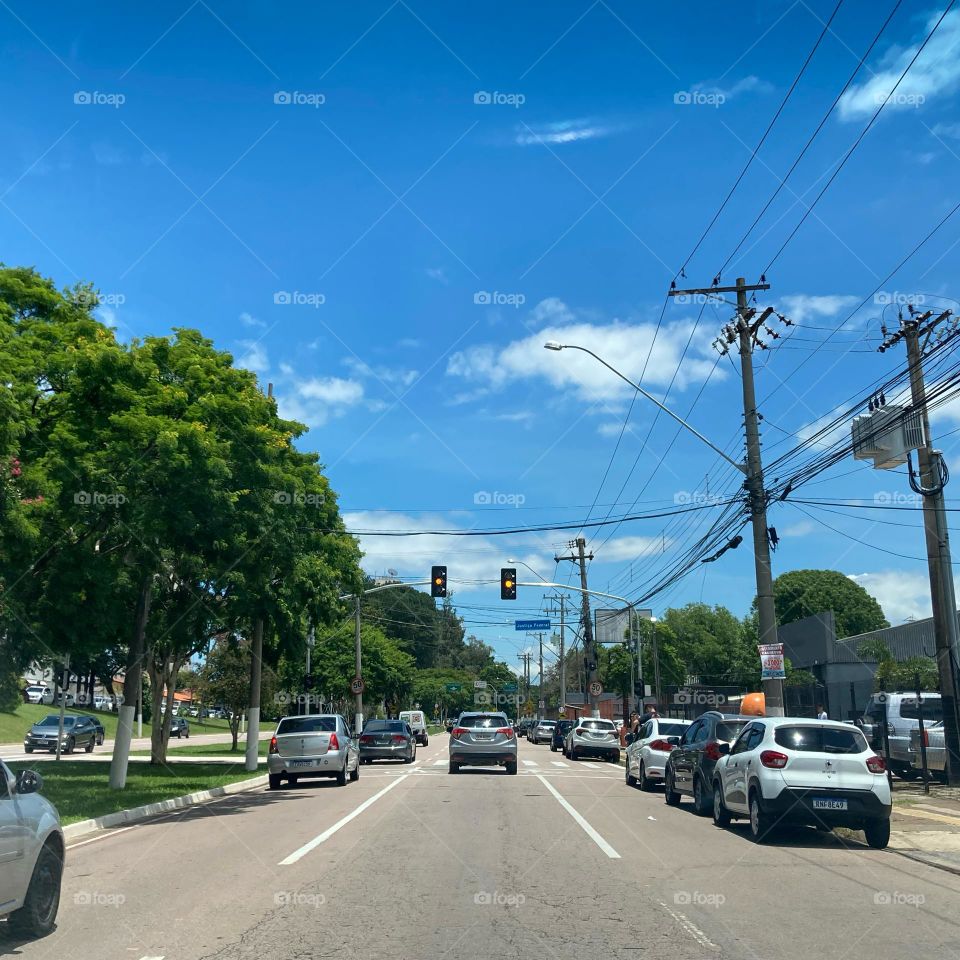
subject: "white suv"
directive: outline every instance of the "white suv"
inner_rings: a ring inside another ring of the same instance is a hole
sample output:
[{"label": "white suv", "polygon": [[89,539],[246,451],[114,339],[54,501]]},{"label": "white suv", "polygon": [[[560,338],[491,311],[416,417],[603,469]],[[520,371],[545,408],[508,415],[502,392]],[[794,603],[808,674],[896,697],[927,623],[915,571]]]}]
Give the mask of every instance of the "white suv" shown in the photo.
[{"label": "white suv", "polygon": [[792,717],[764,717],[749,722],[729,749],[724,743],[713,775],[714,823],[725,828],[732,818],[749,818],[751,835],[762,843],[779,823],[806,823],[827,831],[837,826],[864,830],[868,845],[880,849],[886,847],[890,836],[891,791],[884,760],[872,751],[862,733],[849,724]]},{"label": "white suv", "polygon": [[941,695],[936,692],[923,693],[919,706],[915,693],[874,693],[868,703],[862,722],[862,731],[875,751],[882,753],[884,749],[883,724],[885,717],[887,724],[887,742],[889,746],[889,754],[886,758],[890,771],[905,780],[915,779],[921,773],[912,765],[913,757],[910,751],[911,733],[920,727],[919,714],[922,707],[925,728],[932,726],[943,719]]},{"label": "white suv", "polygon": [[640,728],[635,736],[627,735],[626,764],[625,780],[628,786],[635,786],[639,780],[641,791],[652,791],[656,782],[663,779],[666,760],[693,721],[678,719],[654,717],[647,720]]}]

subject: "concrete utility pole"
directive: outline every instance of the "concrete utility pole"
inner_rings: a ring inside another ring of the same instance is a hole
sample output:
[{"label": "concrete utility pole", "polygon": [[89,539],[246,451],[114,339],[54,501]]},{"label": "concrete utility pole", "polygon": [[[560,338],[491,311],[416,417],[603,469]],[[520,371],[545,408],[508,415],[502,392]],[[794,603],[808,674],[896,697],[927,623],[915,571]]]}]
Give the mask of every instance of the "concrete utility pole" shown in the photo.
[{"label": "concrete utility pole", "polygon": [[579,536],[575,541],[571,541],[567,546],[576,550],[576,554],[565,556],[555,556],[555,562],[566,560],[577,562],[579,566],[582,596],[582,612],[584,657],[586,661],[586,677],[587,691],[592,717],[599,717],[599,705],[598,698],[592,691],[593,685],[597,680],[597,662],[590,611],[589,596],[587,586],[586,559],[593,560],[593,554],[585,554],[585,539]]},{"label": "concrete utility pole", "polygon": [[949,784],[960,784],[960,718],[958,710],[956,671],[960,656],[958,649],[958,628],[949,540],[943,491],[942,454],[932,447],[922,362],[924,349],[937,325],[951,315],[949,310],[930,321],[932,310],[922,314],[901,318],[899,331],[885,339],[880,349],[884,351],[903,338],[906,344],[910,377],[912,407],[921,414],[923,443],[917,450],[920,481],[919,491],[923,499],[923,514],[942,708],[946,759],[945,773]]},{"label": "concrete utility pole", "polygon": [[[565,653],[565,598],[562,594],[550,595],[550,599],[559,602],[560,625],[559,640],[559,708],[563,710],[565,702],[566,682]],[[548,612],[552,614],[557,609],[551,605]]]},{"label": "concrete utility pole", "polygon": [[541,702],[545,707],[544,686],[543,659],[543,632],[538,633],[539,647],[539,661],[538,719],[543,719],[543,710],[545,708],[540,706]]},{"label": "concrete utility pole", "polygon": [[[739,342],[747,455],[745,484],[748,494],[752,524],[759,626],[761,645],[778,643],[766,510],[766,493],[764,488],[758,415],[754,385],[753,350],[755,345],[763,349],[767,348],[760,338],[761,327],[774,335],[764,324],[773,311],[770,307],[759,314],[748,306],[747,292],[770,289],[766,282],[750,285],[741,276],[733,286],[681,290],[671,289],[670,295],[690,295],[713,296],[723,293],[737,293],[737,313],[735,322],[727,326],[717,342],[723,354],[734,344]],[[783,688],[781,679],[765,679],[763,683],[766,715],[783,716]]]}]

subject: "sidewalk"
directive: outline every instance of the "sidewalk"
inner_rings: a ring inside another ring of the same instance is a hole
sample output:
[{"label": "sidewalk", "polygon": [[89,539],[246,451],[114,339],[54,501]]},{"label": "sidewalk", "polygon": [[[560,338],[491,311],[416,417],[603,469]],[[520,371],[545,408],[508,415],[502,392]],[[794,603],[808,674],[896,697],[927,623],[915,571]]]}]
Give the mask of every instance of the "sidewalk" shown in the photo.
[{"label": "sidewalk", "polygon": [[923,785],[894,780],[894,806],[891,821],[890,849],[905,856],[960,875],[960,788],[931,783],[929,795],[924,794]]}]

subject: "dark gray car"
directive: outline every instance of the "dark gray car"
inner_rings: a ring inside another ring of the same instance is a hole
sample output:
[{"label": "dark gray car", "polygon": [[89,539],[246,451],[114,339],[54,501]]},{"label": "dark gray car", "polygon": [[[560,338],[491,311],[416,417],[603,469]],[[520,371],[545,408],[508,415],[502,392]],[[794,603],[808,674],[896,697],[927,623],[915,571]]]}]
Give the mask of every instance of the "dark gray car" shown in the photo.
[{"label": "dark gray car", "polygon": [[516,735],[511,724],[504,713],[473,712],[462,713],[451,733],[449,743],[449,772],[453,774],[459,772],[461,766],[504,766],[508,774],[515,775],[518,768],[517,753],[518,747]]},{"label": "dark gray car", "polygon": [[[65,714],[63,720],[63,736],[61,742],[61,752],[72,753],[76,748],[83,747],[88,753],[93,751],[97,737],[96,728],[89,717],[69,714]],[[24,751],[31,754],[34,750],[48,750],[56,753],[60,719],[58,714],[49,714],[37,723],[32,725],[24,739]]]},{"label": "dark gray car", "polygon": [[189,723],[185,717],[176,716],[171,718],[170,738],[189,738]]},{"label": "dark gray car", "polygon": [[714,769],[721,756],[720,744],[732,744],[746,724],[754,718],[738,716],[726,716],[717,711],[707,711],[688,727],[677,746],[669,755],[664,771],[665,800],[668,805],[674,806],[679,805],[682,793],[693,797],[695,812],[702,816],[710,815],[713,808],[713,791],[712,786]]},{"label": "dark gray car", "polygon": [[406,763],[411,763],[415,760],[417,743],[411,727],[403,720],[380,720],[374,719],[367,722],[359,739],[359,753],[361,762],[370,763],[378,759],[401,760]]}]

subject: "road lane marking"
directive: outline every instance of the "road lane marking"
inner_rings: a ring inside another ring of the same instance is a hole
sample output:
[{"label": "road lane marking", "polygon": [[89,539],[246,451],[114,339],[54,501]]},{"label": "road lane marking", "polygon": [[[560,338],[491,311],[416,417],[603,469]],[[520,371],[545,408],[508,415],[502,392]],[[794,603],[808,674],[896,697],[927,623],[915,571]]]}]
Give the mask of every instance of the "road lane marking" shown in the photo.
[{"label": "road lane marking", "polygon": [[620,859],[620,855],[554,787],[544,776],[538,774],[537,777],[588,835],[610,859]]},{"label": "road lane marking", "polygon": [[443,765],[447,762],[446,758],[440,757],[435,761],[433,765],[438,767]]},{"label": "road lane marking", "polygon": [[567,767],[570,765],[563,761],[551,761],[552,765],[559,767]]},{"label": "road lane marking", "polygon": [[535,761],[525,759],[521,762],[526,766],[538,766],[538,763]]},{"label": "road lane marking", "polygon": [[281,861],[278,865],[290,865],[296,862],[332,836],[344,826],[348,824],[384,795],[408,777],[411,774],[402,774],[381,790],[363,802],[353,811],[342,818],[332,826],[308,842]]},{"label": "road lane marking", "polygon": [[717,944],[713,943],[702,930],[698,927],[683,914],[672,910],[664,901],[657,901],[684,929],[694,937],[701,946],[716,950],[720,949]]},{"label": "road lane marking", "polygon": [[582,761],[582,765],[589,768],[594,769],[598,769],[597,765],[593,763]]}]

